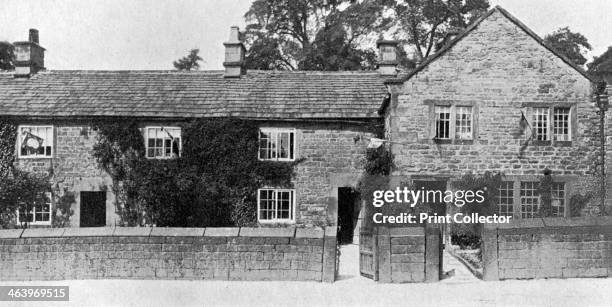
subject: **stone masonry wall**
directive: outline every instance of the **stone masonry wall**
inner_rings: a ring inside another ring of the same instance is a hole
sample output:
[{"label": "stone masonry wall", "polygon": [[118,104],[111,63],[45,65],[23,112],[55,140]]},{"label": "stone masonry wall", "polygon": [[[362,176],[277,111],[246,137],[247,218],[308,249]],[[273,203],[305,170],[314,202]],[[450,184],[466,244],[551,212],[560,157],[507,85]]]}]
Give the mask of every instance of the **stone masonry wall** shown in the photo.
[{"label": "stone masonry wall", "polygon": [[[337,217],[337,187],[356,187],[359,177],[362,173],[368,139],[361,136],[373,136],[364,128],[368,125],[342,124],[314,123],[280,124],[276,122],[261,123],[262,127],[279,127],[296,128],[296,158],[303,160],[296,168],[294,184],[296,191],[296,226],[322,226],[335,224]],[[53,158],[18,159],[17,164],[20,168],[42,174],[53,173],[54,190],[75,192],[76,202],[73,206],[74,214],[71,218],[70,226],[78,228],[80,216],[80,202],[79,191],[107,191],[106,226],[115,226],[118,222],[118,217],[115,213],[114,194],[111,189],[112,183],[111,177],[98,168],[92,153],[92,148],[96,141],[96,133],[89,125],[62,121],[60,122],[24,122],[24,124],[53,125],[55,136]]]},{"label": "stone masonry wall", "polygon": [[105,227],[101,228],[65,228],[0,230],[0,280],[62,280],[85,279],[176,279],[267,280],[334,281],[336,260],[336,227],[303,229],[287,228],[118,228]]},{"label": "stone masonry wall", "polygon": [[363,171],[363,166],[368,139],[362,136],[374,136],[361,127],[352,125],[312,125],[308,126],[300,125],[298,132],[298,158],[305,159],[296,168],[295,184],[297,197],[296,223],[303,226],[321,225],[335,225],[337,216],[337,187],[356,187],[360,176]]},{"label": "stone masonry wall", "polygon": [[[392,85],[393,100],[386,114],[386,119],[389,124],[387,133],[392,140],[403,144],[392,144],[398,175],[446,176],[454,179],[468,172],[502,171],[505,175],[524,176],[541,175],[543,169],[547,168],[553,171],[553,176],[567,176],[573,178],[573,192],[591,192],[593,181],[597,187],[596,173],[599,162],[599,120],[596,107],[592,101],[590,81],[536,41],[497,9],[471,32],[421,71],[402,84]],[[522,110],[528,107],[554,105],[572,106],[575,117],[571,144],[529,144],[521,155],[521,145],[527,138],[520,127]],[[474,112],[474,140],[470,142],[447,144],[436,144],[433,139],[435,135],[433,105],[472,105]],[[592,203],[585,209],[585,214],[598,214],[598,199],[593,199]]]},{"label": "stone masonry wall", "polygon": [[533,219],[518,221],[509,224],[487,225],[483,231],[483,248],[482,253],[484,268],[483,279],[488,280],[550,278],[597,277],[610,277],[612,273],[612,217],[583,217],[571,219],[555,218]]},{"label": "stone masonry wall", "polygon": [[70,219],[70,227],[78,227],[80,218],[80,191],[106,191],[106,226],[114,226],[118,221],[118,217],[115,213],[114,196],[111,190],[112,182],[110,176],[97,167],[97,163],[92,155],[93,146],[96,141],[97,133],[89,125],[76,123],[62,122],[41,122],[26,122],[22,124],[53,125],[54,129],[53,158],[18,158],[16,162],[17,167],[40,174],[46,175],[53,174],[52,181],[55,197],[59,197],[67,191],[75,194],[75,202],[72,207],[74,214]]}]

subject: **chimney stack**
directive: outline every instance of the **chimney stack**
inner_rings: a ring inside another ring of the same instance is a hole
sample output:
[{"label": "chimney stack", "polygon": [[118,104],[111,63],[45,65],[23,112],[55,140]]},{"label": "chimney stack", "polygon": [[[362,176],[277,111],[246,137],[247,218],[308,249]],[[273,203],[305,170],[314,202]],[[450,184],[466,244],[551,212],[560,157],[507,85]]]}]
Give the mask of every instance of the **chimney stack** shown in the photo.
[{"label": "chimney stack", "polygon": [[29,37],[28,41],[24,41],[14,42],[15,50],[14,49],[15,57],[15,70],[14,77],[28,77],[40,71],[45,69],[44,64],[44,53],[45,49],[39,45],[39,34],[37,29],[29,29]]},{"label": "chimney stack", "polygon": [[229,40],[224,43],[225,49],[225,60],[223,64],[225,68],[225,72],[224,77],[229,78],[238,78],[246,73],[246,70],[244,66],[245,58],[245,48],[243,42],[241,41],[239,29],[237,26],[232,26],[231,28]]},{"label": "chimney stack", "polygon": [[380,74],[385,75],[395,75],[397,72],[398,58],[397,54],[398,42],[393,40],[380,40],[377,42],[378,54],[378,70]]}]

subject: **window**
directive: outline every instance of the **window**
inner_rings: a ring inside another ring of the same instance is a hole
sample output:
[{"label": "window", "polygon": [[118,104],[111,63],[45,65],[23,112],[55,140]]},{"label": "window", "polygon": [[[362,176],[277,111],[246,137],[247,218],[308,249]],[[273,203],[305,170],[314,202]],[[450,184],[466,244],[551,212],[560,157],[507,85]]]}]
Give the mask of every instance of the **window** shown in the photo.
[{"label": "window", "polygon": [[570,108],[554,108],[553,115],[553,132],[554,140],[559,141],[571,141],[570,120]]},{"label": "window", "polygon": [[508,216],[513,216],[513,212],[514,208],[513,209],[514,199],[514,183],[511,181],[503,181],[499,187],[498,202],[498,214]]},{"label": "window", "polygon": [[179,157],[181,154],[181,127],[145,127],[145,134],[146,154],[147,158],[152,158],[165,159]]},{"label": "window", "polygon": [[520,212],[522,218],[530,218],[537,217],[538,212],[539,208],[539,196],[537,192],[538,182],[520,182],[520,200],[521,208]]},{"label": "window", "polygon": [[436,139],[450,139],[450,115],[451,115],[450,111],[450,107],[446,106],[435,106],[436,124]]},{"label": "window", "polygon": [[572,135],[572,130],[571,107],[535,107],[531,109],[532,115],[532,137],[534,141],[551,142],[567,142],[571,141]]},{"label": "window", "polygon": [[473,108],[470,106],[434,106],[435,122],[435,138],[441,140],[450,140],[454,139],[463,140],[473,140]]},{"label": "window", "polygon": [[18,210],[18,224],[24,223],[28,223],[34,225],[50,225],[51,221],[51,212],[52,206],[51,202],[52,194],[49,192],[45,193],[43,198],[40,202],[36,202],[32,204],[21,204],[23,208],[27,209],[23,211]]},{"label": "window", "polygon": [[548,108],[533,108],[533,119],[534,127],[533,126],[534,133],[534,139],[540,141],[549,141],[548,132]]},{"label": "window", "polygon": [[261,222],[294,222],[295,190],[291,189],[258,189],[258,220]]},{"label": "window", "polygon": [[259,159],[262,160],[291,161],[295,160],[295,129],[263,128],[261,127],[259,137]]},{"label": "window", "polygon": [[40,157],[44,158],[48,158],[52,157],[53,139],[53,126],[18,126],[18,148],[19,156],[23,158],[36,158]]},{"label": "window", "polygon": [[565,183],[553,183],[552,190],[552,215],[556,217],[563,217],[565,212],[564,208],[565,208]]},{"label": "window", "polygon": [[456,125],[455,135],[457,139],[472,139],[472,107],[456,107]]}]

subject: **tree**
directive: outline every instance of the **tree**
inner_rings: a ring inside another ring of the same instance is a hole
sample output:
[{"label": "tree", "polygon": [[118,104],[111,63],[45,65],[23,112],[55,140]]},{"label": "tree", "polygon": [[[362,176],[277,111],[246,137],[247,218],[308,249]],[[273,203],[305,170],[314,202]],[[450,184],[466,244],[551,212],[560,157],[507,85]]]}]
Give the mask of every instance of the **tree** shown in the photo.
[{"label": "tree", "polygon": [[587,64],[588,69],[589,73],[597,74],[608,73],[608,74],[612,73],[612,45],[608,50],[598,57],[594,57],[594,59],[591,63]]},{"label": "tree", "polygon": [[489,7],[488,0],[365,0],[361,1],[337,0],[255,0],[246,14],[249,51],[247,58],[247,68],[262,68],[271,67],[275,69],[340,70],[371,69],[374,65],[375,51],[363,47],[372,45],[373,40],[384,35],[396,37],[403,43],[398,51],[401,66],[408,68],[413,67],[413,62],[407,59],[405,47],[414,48],[416,60],[424,60],[448,41],[455,34],[484,13]]},{"label": "tree", "polygon": [[194,49],[190,50],[188,55],[179,59],[178,60],[173,62],[174,67],[178,70],[181,71],[185,71],[183,70],[189,71],[193,69],[193,70],[197,70],[201,67],[200,66],[198,62],[204,60],[198,55],[199,53],[199,49]]},{"label": "tree", "polygon": [[[251,69],[322,70],[351,70],[371,68],[374,51],[360,48],[359,39],[371,34],[374,30],[384,26],[388,19],[382,17],[383,7],[380,0],[349,1],[345,0],[255,0],[245,15],[248,26],[246,34],[248,50],[246,67]],[[339,8],[346,3],[346,7]]]},{"label": "tree", "polygon": [[592,47],[585,36],[577,32],[573,32],[567,27],[557,29],[557,30],[552,33],[545,36],[544,41],[550,46],[565,56],[576,65],[581,66],[585,64],[588,60],[584,56],[588,50],[592,50]]},{"label": "tree", "polygon": [[394,15],[396,21],[395,26],[397,35],[404,38],[404,42],[414,48],[416,60],[422,61],[444,46],[452,37],[465,28],[488,10],[490,6],[488,0],[398,0],[394,1],[389,0],[383,1],[387,7],[390,7]]},{"label": "tree", "polygon": [[14,69],[14,46],[11,44],[7,42],[1,42],[0,40],[0,71],[3,70],[10,70]]}]

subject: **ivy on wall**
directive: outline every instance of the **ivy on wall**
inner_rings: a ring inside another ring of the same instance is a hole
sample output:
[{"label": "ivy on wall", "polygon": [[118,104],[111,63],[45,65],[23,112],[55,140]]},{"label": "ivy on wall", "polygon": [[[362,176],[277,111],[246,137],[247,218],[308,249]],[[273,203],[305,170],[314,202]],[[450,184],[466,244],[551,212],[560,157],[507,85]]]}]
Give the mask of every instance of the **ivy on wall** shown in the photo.
[{"label": "ivy on wall", "polygon": [[27,206],[30,206],[35,203],[47,203],[46,192],[53,192],[52,194],[55,198],[52,209],[52,227],[67,227],[70,222],[69,220],[73,213],[71,206],[75,202],[74,193],[67,191],[60,193],[59,188],[53,189],[51,183],[53,180],[53,170],[50,168],[48,176],[44,176],[24,171],[14,167],[15,157],[15,146],[18,132],[16,124],[11,121],[3,120],[0,123],[0,228],[27,227],[26,222],[19,225],[16,224],[18,210],[24,212],[28,210]]},{"label": "ivy on wall", "polygon": [[230,118],[198,119],[182,125],[182,154],[180,158],[166,160],[146,159],[144,155],[144,141],[136,122],[96,123],[95,127],[99,135],[93,154],[99,164],[113,178],[113,189],[117,197],[117,211],[125,225],[153,224],[159,226],[192,227],[245,226],[256,225],[257,189],[266,186],[291,187],[294,174],[294,167],[300,160],[293,162],[258,161],[259,125],[253,121]]}]

